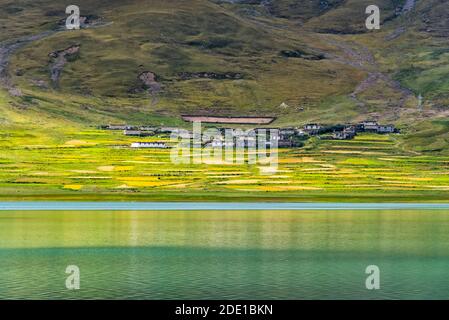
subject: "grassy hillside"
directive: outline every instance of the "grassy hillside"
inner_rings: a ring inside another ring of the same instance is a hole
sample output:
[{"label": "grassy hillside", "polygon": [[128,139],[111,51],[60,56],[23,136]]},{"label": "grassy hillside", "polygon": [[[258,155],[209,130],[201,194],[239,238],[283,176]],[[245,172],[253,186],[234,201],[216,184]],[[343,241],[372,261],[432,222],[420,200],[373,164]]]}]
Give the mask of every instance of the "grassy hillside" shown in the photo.
[{"label": "grassy hillside", "polygon": [[[140,113],[144,116],[174,116],[183,112],[196,112],[230,114],[274,113],[281,117],[290,119],[303,109],[315,111],[315,116],[328,107],[330,99],[347,97],[367,75],[357,59],[358,49],[348,55],[344,48],[352,34],[362,34],[356,41],[371,43],[385,32],[392,32],[408,21],[416,13],[411,13],[405,18],[395,16],[404,1],[383,0],[378,3],[381,8],[385,31],[374,34],[365,32],[364,26],[366,1],[237,1],[133,1],[80,1],[81,14],[102,22],[94,27],[78,31],[59,32],[46,36],[20,48],[10,58],[9,72],[13,82],[36,101],[43,99],[67,100],[69,94],[76,105],[86,97],[93,100],[90,106],[89,114],[98,112],[104,114],[129,116],[127,104],[134,107],[132,114]],[[4,30],[3,37],[9,41],[55,29],[65,17],[65,1],[6,1],[0,12]],[[398,66],[391,63],[386,70],[413,92],[421,91],[433,99],[441,99],[446,87],[438,84],[445,73],[439,62],[444,56],[444,47],[439,51],[430,53],[429,60],[436,66],[431,70],[421,68],[408,59]],[[48,54],[75,45],[80,45],[80,51],[63,66],[60,78],[55,82],[50,79],[50,70],[55,62]],[[414,42],[398,39],[380,49],[384,43],[374,41],[380,57],[392,51],[396,54],[405,50],[416,59]],[[413,38],[424,38],[422,20],[433,22],[439,19],[432,6],[418,6],[420,18],[413,23],[416,33]],[[151,71],[162,90],[151,93],[137,77],[144,71]],[[376,95],[365,100],[377,110],[389,102],[384,97]],[[349,111],[341,116],[348,118],[359,111],[355,102],[347,105]],[[293,108],[280,112],[276,107],[284,101]],[[109,98],[107,107],[95,103],[95,98]],[[96,115],[80,118],[83,123],[90,118],[97,122]],[[333,38],[323,35],[327,33],[336,34]],[[431,39],[429,45],[439,45]],[[300,118],[310,118],[307,113]],[[337,34],[349,34],[344,38]],[[382,100],[377,106],[374,100]]]},{"label": "grassy hillside", "polygon": [[[443,13],[441,2],[435,1],[432,6],[418,2],[414,12],[398,15],[405,0],[379,0],[384,24],[381,32],[366,32],[364,26],[366,1],[204,1],[146,1],[130,0],[126,1],[79,1],[82,15],[90,17],[94,25],[80,31],[58,31],[18,48],[10,58],[9,71],[12,82],[22,90],[16,104],[69,118],[83,124],[92,124],[113,119],[135,121],[169,119],[177,118],[180,113],[205,113],[229,115],[265,114],[278,116],[280,123],[298,124],[322,118],[327,121],[353,121],[369,116],[396,122],[408,116],[395,117],[397,107],[416,107],[418,94],[439,104],[446,102],[445,57],[444,44],[427,36],[429,32],[444,33],[444,26],[432,27]],[[3,1],[0,18],[11,23],[3,25],[9,41],[59,28],[58,24],[65,19],[65,1]],[[62,67],[57,81],[52,80],[50,73],[56,62],[48,54],[79,44],[79,53],[70,57]],[[374,70],[380,70],[398,84],[381,77],[375,83],[357,88]],[[159,90],[153,91],[138,78],[144,71],[154,75]],[[386,42],[385,37],[405,26],[412,26],[394,40]],[[405,98],[400,85],[411,91]],[[291,107],[281,110],[277,107],[283,102]],[[414,38],[422,42],[422,46],[415,46]],[[358,99],[350,98],[355,91]],[[426,22],[433,30],[425,29]]]},{"label": "grassy hillside", "polygon": [[[102,6],[101,2],[92,12],[88,7],[82,12],[103,17],[107,26],[72,32],[59,32],[22,49],[11,60],[10,71],[16,84],[36,99],[71,95],[76,101],[86,97],[113,98],[112,105],[105,111],[113,114],[122,113],[124,102],[134,104],[134,109],[153,116],[174,116],[183,112],[234,114],[278,113],[277,106],[284,102],[292,106],[292,110],[284,110],[280,116],[290,117],[302,106],[317,106],[326,98],[348,94],[363,77],[362,73],[342,64],[336,64],[321,53],[323,47],[329,46],[300,32],[292,23],[289,31],[273,26],[274,21],[255,21],[241,16],[233,11],[208,1],[195,1],[187,3],[180,1],[129,1],[118,5]],[[69,47],[74,44],[80,44],[80,54],[65,65],[58,83],[52,83],[49,78],[49,69],[52,63],[49,53]],[[137,77],[144,71],[152,71],[163,89],[157,93],[150,95]],[[214,74],[215,78],[194,76],[205,72]],[[93,102],[91,108],[95,111],[104,107]],[[284,52],[293,52],[299,56],[289,57]],[[236,73],[240,74],[238,79],[233,77]]]}]

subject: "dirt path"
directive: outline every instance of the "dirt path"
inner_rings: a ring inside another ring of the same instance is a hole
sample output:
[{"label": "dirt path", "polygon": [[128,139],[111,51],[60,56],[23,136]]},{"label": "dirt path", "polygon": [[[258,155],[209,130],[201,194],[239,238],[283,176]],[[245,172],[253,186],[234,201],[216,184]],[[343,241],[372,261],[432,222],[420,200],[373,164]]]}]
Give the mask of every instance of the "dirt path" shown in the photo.
[{"label": "dirt path", "polygon": [[[385,40],[390,41],[396,39],[407,31],[407,21],[405,21],[403,25],[397,28],[391,33],[385,37]],[[402,16],[413,10],[416,4],[416,0],[407,0],[403,7],[401,9],[397,14],[397,15]]]},{"label": "dirt path", "polygon": [[[414,96],[413,92],[407,88],[403,87],[398,81],[393,80],[390,76],[379,71],[381,69],[369,49],[357,43],[341,41],[334,38],[325,37],[325,40],[330,44],[338,48],[342,51],[343,55],[333,58],[338,62],[346,64],[364,71],[368,73],[367,78],[360,83],[355,89],[350,96],[356,101],[360,103],[362,102],[357,98],[361,93],[376,85],[379,82],[383,82],[387,87],[400,94],[400,98],[398,102],[397,111],[401,108],[409,97]],[[400,11],[400,16],[412,11],[416,4],[416,0],[407,0],[406,2]],[[393,40],[399,36],[407,30],[406,24],[399,27],[388,36],[387,36],[386,40]]]},{"label": "dirt path", "polygon": [[412,10],[414,9],[412,8],[414,8],[416,4],[416,0],[407,0],[402,9],[401,14],[403,14],[407,13]]},{"label": "dirt path", "polygon": [[52,31],[46,31],[39,34],[27,36],[13,40],[3,41],[5,42],[0,42],[0,86],[4,87],[14,95],[20,94],[19,93],[18,89],[15,89],[11,82],[10,76],[8,72],[8,67],[10,58],[14,52],[27,45],[35,41],[37,41],[47,37],[59,31],[57,29]]},{"label": "dirt path", "polygon": [[[15,52],[23,47],[32,43],[51,36],[59,32],[63,32],[66,30],[63,26],[56,29],[45,31],[38,34],[26,36],[17,39],[9,40],[0,43],[0,86],[6,89],[13,95],[20,95],[20,90],[13,85],[11,79],[10,75],[8,71],[9,62],[11,57]],[[92,25],[85,25],[84,28],[97,28],[107,26],[113,23],[111,22],[105,22],[101,21],[100,23],[96,23]]]},{"label": "dirt path", "polygon": [[363,71],[367,72],[367,76],[354,90],[350,95],[351,98],[359,104],[364,105],[363,101],[360,100],[358,96],[365,91],[371,88],[381,81],[383,83],[389,88],[394,91],[399,93],[400,97],[395,108],[395,114],[399,116],[400,109],[403,107],[408,98],[414,95],[412,91],[404,87],[398,82],[392,79],[390,76],[379,71],[380,68],[369,49],[358,43],[343,41],[329,35],[323,35],[325,41],[335,47],[341,50],[342,54],[333,58],[334,60],[344,64],[346,64]]}]

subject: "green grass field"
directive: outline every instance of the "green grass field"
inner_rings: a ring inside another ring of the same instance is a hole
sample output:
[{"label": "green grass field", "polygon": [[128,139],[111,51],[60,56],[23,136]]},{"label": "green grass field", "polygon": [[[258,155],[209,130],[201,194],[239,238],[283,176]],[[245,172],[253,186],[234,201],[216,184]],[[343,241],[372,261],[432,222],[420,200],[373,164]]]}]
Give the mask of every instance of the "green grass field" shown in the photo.
[{"label": "green grass field", "polygon": [[343,141],[320,140],[316,138],[309,140],[303,149],[279,149],[277,172],[268,174],[260,169],[260,165],[215,163],[211,164],[173,164],[170,158],[170,150],[142,149],[129,149],[132,141],[159,141],[165,138],[155,137],[146,139],[125,137],[121,132],[101,131],[93,129],[80,131],[76,130],[67,131],[57,139],[54,135],[45,137],[39,132],[17,130],[2,135],[0,162],[0,192],[2,200],[22,199],[83,200],[129,199],[138,200],[168,200],[172,201],[191,200],[213,201],[217,200],[230,201],[272,200],[295,201],[449,201],[449,158],[442,156],[427,156],[398,150],[402,139],[399,135],[383,135],[361,134],[355,140]]}]

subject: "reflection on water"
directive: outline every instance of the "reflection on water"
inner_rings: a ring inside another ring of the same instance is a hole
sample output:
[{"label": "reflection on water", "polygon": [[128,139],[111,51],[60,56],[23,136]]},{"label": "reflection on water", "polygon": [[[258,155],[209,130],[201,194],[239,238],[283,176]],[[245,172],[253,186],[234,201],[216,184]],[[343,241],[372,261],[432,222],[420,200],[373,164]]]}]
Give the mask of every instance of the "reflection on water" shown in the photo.
[{"label": "reflection on water", "polygon": [[[172,298],[203,299],[212,298],[247,299],[374,298],[449,298],[449,279],[447,275],[449,264],[449,210],[423,210],[397,211],[287,211],[269,212],[265,211],[163,212],[0,212],[0,298],[59,298],[64,299],[95,298],[166,299]],[[381,291],[370,291],[365,288],[365,267],[374,264],[381,268]],[[70,291],[65,288],[65,267],[76,264],[81,270],[81,291]]]}]

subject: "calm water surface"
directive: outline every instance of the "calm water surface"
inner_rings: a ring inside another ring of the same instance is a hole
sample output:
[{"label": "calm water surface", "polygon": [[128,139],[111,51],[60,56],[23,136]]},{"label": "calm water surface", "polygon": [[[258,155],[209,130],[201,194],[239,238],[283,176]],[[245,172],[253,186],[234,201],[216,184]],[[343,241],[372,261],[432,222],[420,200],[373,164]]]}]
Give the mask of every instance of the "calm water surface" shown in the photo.
[{"label": "calm water surface", "polygon": [[[416,210],[375,210],[227,211],[0,211],[0,299],[10,298],[43,299],[111,298],[140,299],[347,299],[449,299],[449,210]],[[65,288],[65,270],[68,265],[77,265],[81,270],[81,291],[70,291]],[[381,290],[370,291],[365,288],[365,267],[373,264],[379,266],[381,273]]]}]

